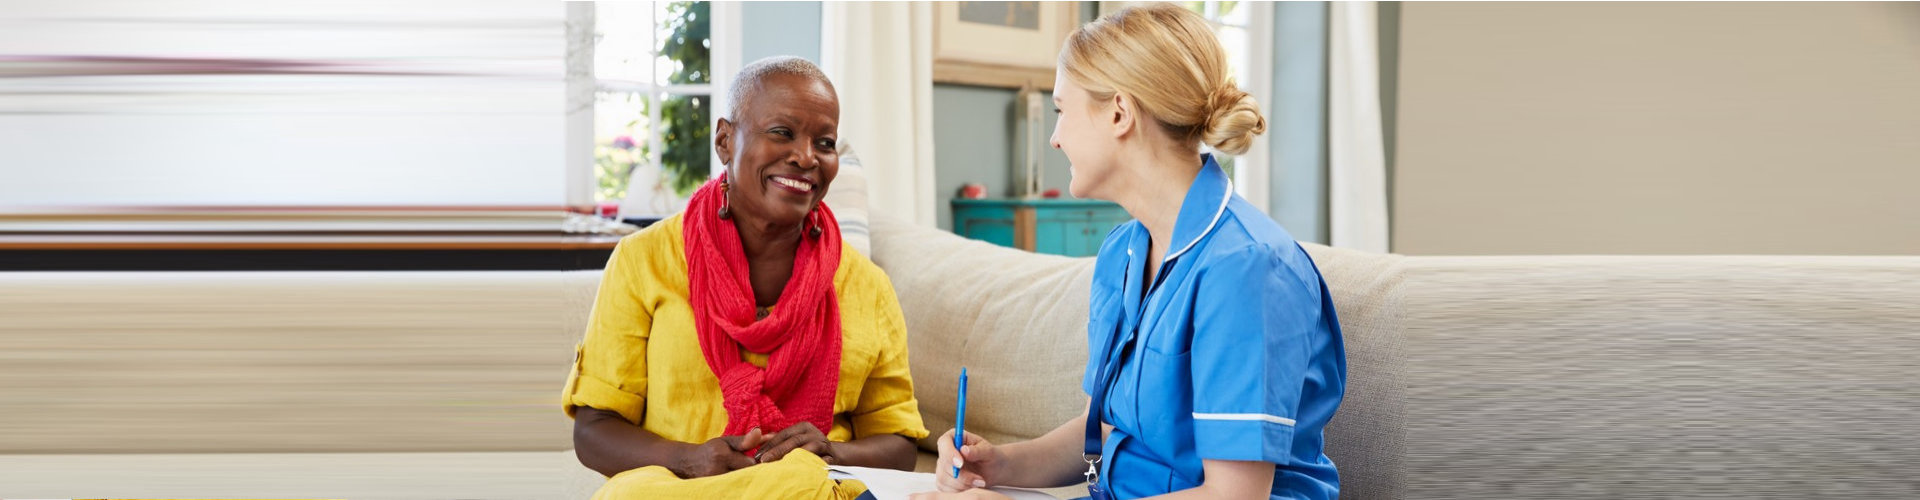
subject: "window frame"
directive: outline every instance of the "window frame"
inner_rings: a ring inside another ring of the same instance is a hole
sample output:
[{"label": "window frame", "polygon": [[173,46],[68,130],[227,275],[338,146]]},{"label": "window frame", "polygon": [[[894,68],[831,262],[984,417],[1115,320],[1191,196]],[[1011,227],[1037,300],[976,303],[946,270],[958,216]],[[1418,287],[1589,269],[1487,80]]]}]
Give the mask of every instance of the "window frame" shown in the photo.
[{"label": "window frame", "polygon": [[[1247,18],[1246,24],[1226,22],[1218,10],[1222,2],[1217,0],[1202,1],[1202,14],[1213,28],[1216,36],[1222,35],[1227,28],[1244,31],[1247,45],[1239,56],[1240,67],[1246,74],[1236,75],[1237,83],[1263,107],[1269,116],[1273,107],[1271,82],[1273,75],[1273,7],[1269,2],[1246,1],[1237,2]],[[1264,212],[1269,211],[1271,169],[1269,133],[1255,136],[1246,154],[1234,156],[1236,168],[1232,171],[1235,190],[1250,203]]]},{"label": "window frame", "polygon": [[[1262,106],[1270,120],[1273,111],[1274,43],[1274,22],[1275,10],[1272,2],[1252,1],[1241,1],[1237,4],[1247,16],[1246,24],[1230,23],[1221,20],[1219,9],[1222,2],[1218,0],[1201,1],[1200,15],[1205,18],[1218,37],[1226,27],[1243,30],[1246,34],[1247,49],[1241,54],[1240,66],[1247,74],[1237,76],[1236,82]],[[1271,212],[1269,205],[1273,164],[1271,159],[1270,134],[1260,134],[1255,136],[1246,154],[1234,156],[1233,184],[1237,193],[1264,212]],[[1121,1],[1101,1],[1098,10],[1101,16],[1141,2]],[[1188,8],[1185,3],[1176,3],[1184,8]]]},{"label": "window frame", "polygon": [[[595,2],[568,2],[569,29],[567,66],[569,104],[567,120],[566,176],[568,206],[578,211],[598,214],[601,203],[620,204],[625,200],[597,200],[598,173],[594,163],[596,106],[600,93],[639,94],[653,104],[675,96],[705,97],[712,109],[707,126],[711,128],[728,113],[728,83],[741,66],[741,4],[734,2],[709,1],[709,66],[708,84],[661,84],[657,64],[647,64],[647,81],[600,77],[595,66],[594,53],[595,34],[599,32]],[[661,120],[661,105],[648,105],[647,165],[658,169],[664,152],[664,129],[657,126]],[[660,31],[656,28],[648,30],[650,59],[662,58]],[[648,2],[649,27],[657,27],[661,19],[658,6]],[[722,170],[715,150],[709,154],[709,175],[718,176]]]}]

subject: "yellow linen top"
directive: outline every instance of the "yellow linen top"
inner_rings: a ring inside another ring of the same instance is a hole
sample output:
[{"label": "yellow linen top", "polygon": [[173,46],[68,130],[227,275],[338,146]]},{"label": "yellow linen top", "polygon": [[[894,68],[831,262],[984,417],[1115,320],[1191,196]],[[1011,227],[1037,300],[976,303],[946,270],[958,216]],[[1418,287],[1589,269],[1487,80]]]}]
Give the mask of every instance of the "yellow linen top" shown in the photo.
[{"label": "yellow linen top", "polygon": [[[678,214],[621,239],[607,263],[583,341],[577,347],[576,360],[563,392],[563,406],[569,416],[581,405],[611,411],[664,438],[687,443],[700,443],[722,435],[727,421],[718,381],[704,360],[691,307],[681,218]],[[915,440],[929,435],[919,415],[910,377],[905,325],[891,282],[873,262],[850,247],[844,247],[833,280],[841,316],[842,350],[838,384],[834,399],[832,428],[826,431],[827,439],[842,442],[875,435],[896,434]],[[744,360],[765,368],[767,354],[742,351]],[[762,429],[770,434],[781,429]]]}]

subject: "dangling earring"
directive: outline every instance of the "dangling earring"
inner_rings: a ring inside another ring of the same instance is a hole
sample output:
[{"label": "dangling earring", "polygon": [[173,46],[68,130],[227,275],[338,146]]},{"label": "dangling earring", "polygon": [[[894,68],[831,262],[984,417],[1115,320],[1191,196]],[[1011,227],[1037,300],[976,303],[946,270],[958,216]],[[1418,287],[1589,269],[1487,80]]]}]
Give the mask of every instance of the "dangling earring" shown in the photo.
[{"label": "dangling earring", "polygon": [[722,197],[722,204],[717,213],[719,219],[726,220],[731,218],[730,205],[728,194],[729,186],[728,182],[722,178],[719,185]]},{"label": "dangling earring", "polygon": [[810,238],[818,239],[822,234],[822,230],[818,222],[818,210],[817,208],[809,212],[807,233]]}]

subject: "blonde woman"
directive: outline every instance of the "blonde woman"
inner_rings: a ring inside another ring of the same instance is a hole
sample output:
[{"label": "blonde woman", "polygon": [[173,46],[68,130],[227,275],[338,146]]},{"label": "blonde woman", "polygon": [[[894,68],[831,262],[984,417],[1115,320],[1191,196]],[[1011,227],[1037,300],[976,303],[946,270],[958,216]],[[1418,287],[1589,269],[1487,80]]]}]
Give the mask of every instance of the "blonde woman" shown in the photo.
[{"label": "blonde woman", "polygon": [[1089,361],[1082,386],[1090,396],[1089,411],[1033,441],[996,445],[969,433],[961,450],[952,448],[952,431],[940,439],[939,492],[923,498],[996,498],[987,486],[1057,487],[1088,480],[1091,498],[1337,498],[1339,481],[1335,466],[1323,452],[1323,428],[1342,401],[1345,376],[1344,348],[1333,304],[1312,260],[1283,228],[1239,196],[1203,144],[1223,153],[1239,154],[1267,127],[1256,103],[1229,78],[1226,54],[1203,18],[1183,8],[1163,4],[1125,9],[1075,30],[1060,53],[1053,100],[1060,116],[1051,142],[1071,160],[1073,195],[1117,202],[1136,218],[1110,232],[1097,257],[1090,302]]}]

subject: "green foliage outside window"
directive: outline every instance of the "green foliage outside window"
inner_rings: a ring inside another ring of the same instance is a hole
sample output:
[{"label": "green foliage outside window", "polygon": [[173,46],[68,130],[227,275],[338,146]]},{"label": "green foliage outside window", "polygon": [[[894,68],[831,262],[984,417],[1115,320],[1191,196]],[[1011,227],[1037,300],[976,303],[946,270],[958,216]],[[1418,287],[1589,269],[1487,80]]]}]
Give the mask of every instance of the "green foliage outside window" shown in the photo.
[{"label": "green foliage outside window", "polygon": [[[625,94],[603,98],[622,99],[639,110],[636,116],[622,127],[641,135],[619,135],[604,139],[595,146],[597,200],[614,201],[626,199],[633,169],[646,167],[652,152],[650,138],[644,135],[649,130],[660,132],[662,145],[660,164],[662,182],[682,197],[688,196],[709,177],[711,149],[711,97],[707,95],[658,95]],[[669,31],[660,48],[660,54],[672,62],[673,71],[666,77],[666,85],[705,84],[711,81],[711,28],[709,2],[674,2],[666,6],[667,14],[659,26]],[[656,103],[660,106],[661,123],[641,128]]]},{"label": "green foliage outside window", "polygon": [[[709,178],[711,150],[711,96],[672,95],[663,102],[661,116],[666,128],[663,137],[662,167],[677,193],[686,196]],[[662,46],[663,55],[678,63],[667,84],[700,84],[710,82],[710,2],[676,2],[670,5],[666,23],[672,33]]]}]

